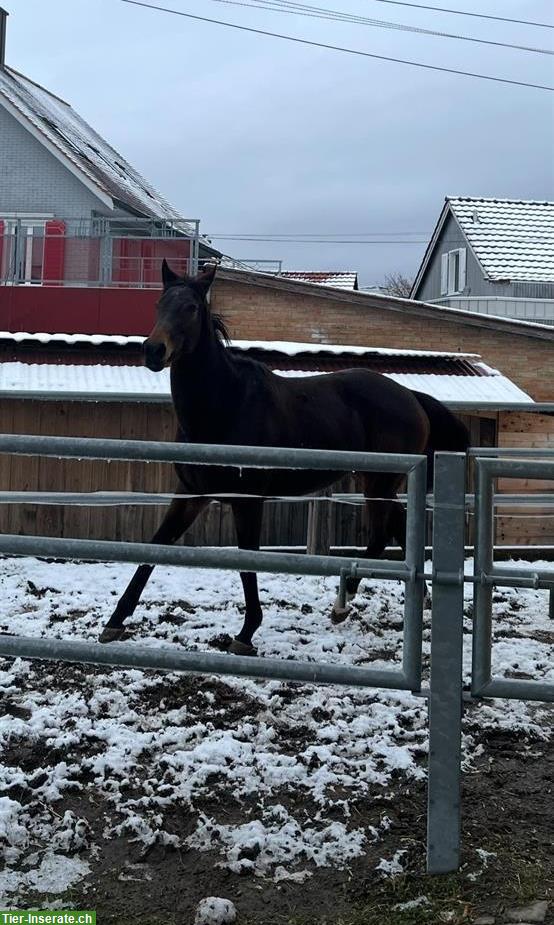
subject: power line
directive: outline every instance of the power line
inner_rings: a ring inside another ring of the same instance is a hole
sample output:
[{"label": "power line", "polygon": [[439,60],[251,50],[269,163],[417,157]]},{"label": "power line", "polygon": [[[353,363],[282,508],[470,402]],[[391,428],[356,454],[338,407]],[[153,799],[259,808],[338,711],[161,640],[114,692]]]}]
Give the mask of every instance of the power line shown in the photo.
[{"label": "power line", "polygon": [[293,15],[354,24],[407,32],[423,35],[457,40],[539,54],[554,55],[553,50],[514,44],[428,29],[394,22],[379,20],[321,7],[315,7],[299,3],[289,2],[285,0],[211,0],[214,2],[246,8],[265,10]]},{"label": "power line", "polygon": [[[332,245],[346,244],[351,245],[416,245],[423,248],[429,244],[430,236],[409,239],[405,238],[368,237],[352,235],[324,235],[320,236],[300,235],[283,236],[266,234],[217,234],[205,233],[205,238],[210,242],[219,240],[224,241],[232,241],[236,243],[267,243],[275,245],[305,244]],[[548,238],[534,238],[527,243],[544,245],[550,243]],[[442,243],[455,245],[459,244],[459,238],[445,238]]]},{"label": "power line", "polygon": [[287,232],[246,232],[212,233],[206,232],[205,235],[211,238],[239,239],[245,237],[251,240],[258,238],[296,239],[313,238],[321,239],[334,238],[334,239],[347,237],[356,238],[394,237],[405,236],[424,236],[427,240],[430,232],[422,230],[423,231],[395,231],[391,232],[383,231],[375,232],[319,233],[315,232],[311,233]]},{"label": "power line", "polygon": [[245,26],[196,15],[143,2],[139,0],[120,0],[126,3],[194,20],[223,26],[237,30],[280,39],[304,45],[342,52],[368,58],[413,66],[420,68],[507,84],[542,90],[554,91],[554,87],[546,85],[541,85],[472,72],[465,71],[372,53],[314,41]]},{"label": "power line", "polygon": [[277,238],[216,236],[207,234],[206,237],[210,240],[232,240],[238,242],[268,243],[277,244],[364,244],[378,244],[382,245],[397,244],[407,245],[414,244],[420,246],[424,245],[428,243],[428,239],[420,240],[392,240],[388,239],[384,240],[368,240],[352,239],[353,240],[342,239],[338,240],[313,238],[315,239],[304,238],[300,239],[288,238],[281,239]]},{"label": "power line", "polygon": [[545,28],[554,29],[554,25],[545,23],[515,19],[487,14],[482,14],[455,9],[438,7],[409,2],[402,2],[402,0],[376,0],[376,2],[381,2],[420,9],[429,10],[484,19]]}]

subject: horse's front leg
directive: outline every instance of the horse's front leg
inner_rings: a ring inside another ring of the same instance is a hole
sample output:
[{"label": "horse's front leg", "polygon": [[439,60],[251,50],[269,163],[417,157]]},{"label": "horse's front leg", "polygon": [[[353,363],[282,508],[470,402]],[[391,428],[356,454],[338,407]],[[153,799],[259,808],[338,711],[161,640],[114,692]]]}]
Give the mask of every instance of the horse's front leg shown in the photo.
[{"label": "horse's front leg", "polygon": [[[114,611],[99,638],[100,643],[112,642],[121,639],[124,634],[124,622],[134,611],[153,570],[154,565],[142,564],[137,569],[125,591],[119,600]],[[172,501],[160,526],[152,538],[151,542],[156,544],[173,545],[191,525],[208,503],[208,499],[201,498],[195,499],[181,499],[177,498]]]},{"label": "horse's front leg", "polygon": [[[257,576],[255,572],[240,572],[243,587],[245,600],[245,614],[243,627],[240,632],[229,645],[229,652],[239,655],[256,655],[257,651],[252,644],[252,636],[262,623],[262,612],[258,593]],[[241,499],[232,503],[232,507],[235,523],[238,545],[240,549],[259,551],[263,506],[263,501],[256,499]]]}]

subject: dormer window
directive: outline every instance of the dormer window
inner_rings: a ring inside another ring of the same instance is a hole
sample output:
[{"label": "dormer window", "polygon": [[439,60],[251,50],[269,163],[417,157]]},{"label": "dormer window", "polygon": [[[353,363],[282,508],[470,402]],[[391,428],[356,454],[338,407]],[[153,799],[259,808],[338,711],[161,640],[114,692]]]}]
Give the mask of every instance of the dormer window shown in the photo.
[{"label": "dormer window", "polygon": [[466,284],[466,248],[458,248],[442,254],[441,257],[441,295],[449,295],[463,292]]}]

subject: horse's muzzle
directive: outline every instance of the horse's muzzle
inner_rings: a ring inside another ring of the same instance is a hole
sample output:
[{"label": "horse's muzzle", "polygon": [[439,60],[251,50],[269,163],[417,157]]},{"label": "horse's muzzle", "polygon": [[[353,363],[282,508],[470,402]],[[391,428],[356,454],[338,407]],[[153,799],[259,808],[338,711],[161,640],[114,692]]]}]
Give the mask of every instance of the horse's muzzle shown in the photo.
[{"label": "horse's muzzle", "polygon": [[144,344],[144,361],[146,366],[151,370],[157,372],[161,371],[166,364],[166,347],[164,343],[159,341],[153,342],[146,341]]}]

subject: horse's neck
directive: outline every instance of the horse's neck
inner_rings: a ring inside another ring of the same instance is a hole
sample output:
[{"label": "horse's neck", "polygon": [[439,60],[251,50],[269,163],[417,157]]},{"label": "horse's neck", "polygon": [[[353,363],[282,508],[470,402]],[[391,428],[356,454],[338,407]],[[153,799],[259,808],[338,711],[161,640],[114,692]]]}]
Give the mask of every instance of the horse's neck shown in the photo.
[{"label": "horse's neck", "polygon": [[180,356],[171,367],[171,387],[173,403],[180,427],[188,440],[194,442],[209,442],[211,438],[217,440],[222,423],[228,423],[231,408],[237,406],[232,401],[237,385],[231,359],[225,348],[214,333],[210,332],[207,336],[203,337],[198,347],[192,354]]}]

